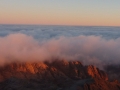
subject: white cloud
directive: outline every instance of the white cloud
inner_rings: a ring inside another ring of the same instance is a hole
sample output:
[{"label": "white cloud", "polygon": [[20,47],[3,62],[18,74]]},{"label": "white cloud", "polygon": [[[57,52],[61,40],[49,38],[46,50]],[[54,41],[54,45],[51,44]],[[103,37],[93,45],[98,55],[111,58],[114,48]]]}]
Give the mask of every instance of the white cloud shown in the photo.
[{"label": "white cloud", "polygon": [[8,63],[12,61],[40,61],[49,60],[53,57],[57,57],[69,60],[79,60],[85,64],[92,64],[99,65],[111,63],[117,64],[115,63],[120,63],[120,54],[119,56],[120,50],[120,38],[116,39],[111,39],[107,40],[99,36],[86,36],[82,35],[74,37],[69,37],[61,36],[57,38],[53,38],[46,40],[34,39],[34,37],[29,35],[18,33],[16,34],[10,34],[6,36],[2,37],[0,37],[0,60],[1,64]]}]

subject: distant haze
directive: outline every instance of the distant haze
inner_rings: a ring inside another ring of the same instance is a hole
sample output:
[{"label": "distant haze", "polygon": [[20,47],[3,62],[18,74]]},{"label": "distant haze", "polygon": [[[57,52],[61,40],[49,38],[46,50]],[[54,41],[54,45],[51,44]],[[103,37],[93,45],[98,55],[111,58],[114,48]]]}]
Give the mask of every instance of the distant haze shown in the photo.
[{"label": "distant haze", "polygon": [[120,26],[120,0],[80,0],[0,0],[0,24],[31,24],[50,25],[79,25],[96,26]]}]

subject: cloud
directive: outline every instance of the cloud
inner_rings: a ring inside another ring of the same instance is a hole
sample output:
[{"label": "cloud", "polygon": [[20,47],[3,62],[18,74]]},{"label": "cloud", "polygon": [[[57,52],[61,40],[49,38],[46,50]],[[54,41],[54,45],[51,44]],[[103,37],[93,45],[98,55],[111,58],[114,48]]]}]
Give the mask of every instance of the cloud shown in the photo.
[{"label": "cloud", "polygon": [[116,39],[110,39],[108,40],[103,38],[99,36],[87,36],[83,35],[71,37],[60,36],[57,38],[53,38],[46,40],[45,38],[44,40],[36,39],[32,36],[20,33],[16,33],[18,34],[10,34],[6,36],[2,37],[0,37],[0,61],[1,65],[7,63],[16,61],[20,61],[24,62],[29,61],[39,61],[50,60],[54,57],[56,57],[68,60],[79,60],[85,64],[93,64],[99,66],[99,67],[105,64],[116,64],[120,63],[120,54],[119,56],[120,50],[120,38]]}]

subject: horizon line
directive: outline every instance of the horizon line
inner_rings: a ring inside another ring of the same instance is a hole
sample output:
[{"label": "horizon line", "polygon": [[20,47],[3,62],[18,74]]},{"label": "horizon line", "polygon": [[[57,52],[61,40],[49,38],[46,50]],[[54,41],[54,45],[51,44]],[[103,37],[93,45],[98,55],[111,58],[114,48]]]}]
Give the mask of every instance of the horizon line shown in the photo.
[{"label": "horizon line", "polygon": [[84,26],[89,27],[120,27],[120,26],[116,25],[109,25],[111,26],[107,25],[71,25],[59,24],[1,24],[0,22],[0,25],[19,25],[32,26],[79,26],[83,27],[81,26],[86,27]]}]

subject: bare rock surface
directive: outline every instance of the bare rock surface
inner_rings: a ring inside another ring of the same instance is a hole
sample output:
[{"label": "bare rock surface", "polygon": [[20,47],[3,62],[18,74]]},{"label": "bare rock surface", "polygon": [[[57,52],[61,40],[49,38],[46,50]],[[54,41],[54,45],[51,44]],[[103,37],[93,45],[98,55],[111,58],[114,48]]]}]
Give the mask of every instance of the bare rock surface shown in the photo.
[{"label": "bare rock surface", "polygon": [[87,66],[82,65],[82,63],[78,61],[57,60],[56,60],[55,60],[51,62],[38,62],[32,63],[34,62],[16,63],[11,63],[0,67],[0,90],[120,90],[120,83],[117,81],[109,81],[107,74],[104,71],[100,70],[94,66],[91,65]]}]

